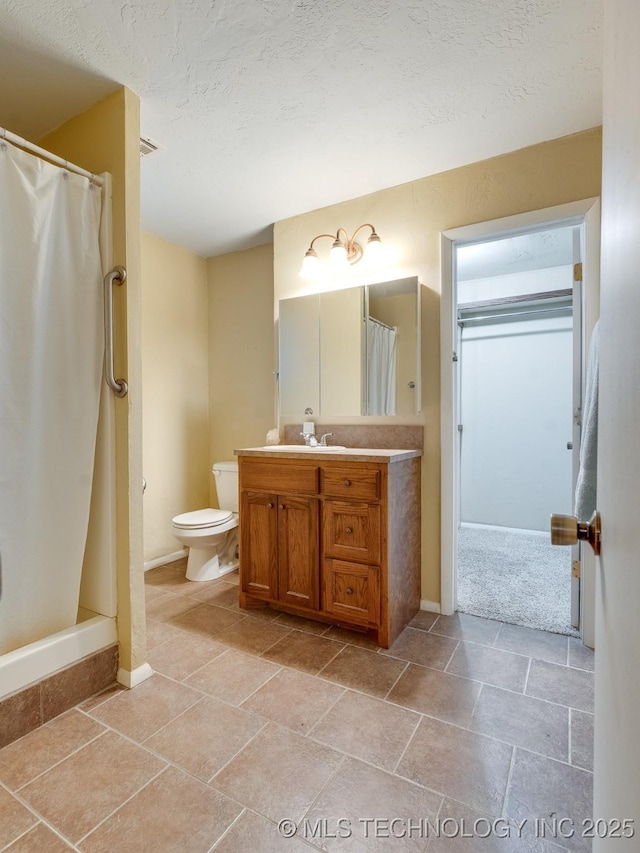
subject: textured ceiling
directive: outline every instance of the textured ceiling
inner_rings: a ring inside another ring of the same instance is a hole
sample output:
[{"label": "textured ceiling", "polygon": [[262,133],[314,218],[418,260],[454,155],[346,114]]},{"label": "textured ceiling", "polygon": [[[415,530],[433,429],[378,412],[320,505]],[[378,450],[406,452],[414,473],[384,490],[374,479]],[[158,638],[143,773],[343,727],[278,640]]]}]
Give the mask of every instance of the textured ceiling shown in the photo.
[{"label": "textured ceiling", "polygon": [[273,221],[593,126],[601,123],[601,0],[127,0],[4,0],[0,12],[0,125],[35,139],[124,83],[141,96],[143,132],[163,148],[142,161],[142,228],[207,257],[268,241]]}]

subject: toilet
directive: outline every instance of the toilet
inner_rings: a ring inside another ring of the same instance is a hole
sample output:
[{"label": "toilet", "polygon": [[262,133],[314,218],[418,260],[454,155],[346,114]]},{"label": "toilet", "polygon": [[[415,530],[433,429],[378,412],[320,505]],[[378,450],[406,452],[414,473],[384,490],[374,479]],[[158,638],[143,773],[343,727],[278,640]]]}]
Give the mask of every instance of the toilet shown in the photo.
[{"label": "toilet", "polygon": [[214,463],[212,470],[215,477],[218,502],[223,509],[206,508],[177,515],[172,520],[172,533],[189,551],[186,578],[192,581],[208,581],[213,580],[235,570],[238,566],[238,463],[234,461]]}]

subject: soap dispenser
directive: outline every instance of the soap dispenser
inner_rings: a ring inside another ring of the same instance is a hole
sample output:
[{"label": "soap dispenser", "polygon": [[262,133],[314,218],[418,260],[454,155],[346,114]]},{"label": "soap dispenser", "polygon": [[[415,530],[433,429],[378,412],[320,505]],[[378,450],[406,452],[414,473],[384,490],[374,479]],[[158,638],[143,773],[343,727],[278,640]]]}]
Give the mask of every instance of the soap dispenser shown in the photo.
[{"label": "soap dispenser", "polygon": [[317,439],[315,433],[315,426],[314,422],[303,422],[303,428],[301,434],[305,441],[305,445],[310,446],[317,446]]}]

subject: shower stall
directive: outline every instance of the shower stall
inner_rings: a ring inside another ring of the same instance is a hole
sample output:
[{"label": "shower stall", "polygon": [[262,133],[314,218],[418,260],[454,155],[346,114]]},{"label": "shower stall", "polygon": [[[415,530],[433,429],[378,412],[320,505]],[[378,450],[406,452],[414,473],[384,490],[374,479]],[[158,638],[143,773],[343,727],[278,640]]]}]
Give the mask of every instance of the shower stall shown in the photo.
[{"label": "shower stall", "polygon": [[110,175],[93,176],[0,128],[0,344],[0,700],[116,643],[115,472],[114,395],[103,380],[110,372],[104,356],[111,353],[109,321],[112,315],[103,279],[111,263]]}]

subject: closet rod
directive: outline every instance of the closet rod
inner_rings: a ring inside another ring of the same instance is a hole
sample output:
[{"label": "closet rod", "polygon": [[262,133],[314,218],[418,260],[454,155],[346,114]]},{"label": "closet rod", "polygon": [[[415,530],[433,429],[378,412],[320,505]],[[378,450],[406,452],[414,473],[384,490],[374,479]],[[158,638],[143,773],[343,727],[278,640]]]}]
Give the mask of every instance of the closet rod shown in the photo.
[{"label": "closet rod", "polygon": [[557,307],[534,309],[529,311],[525,311],[502,313],[472,317],[458,319],[458,325],[461,327],[469,323],[479,323],[491,320],[496,320],[513,317],[521,318],[527,316],[562,312],[566,313],[571,311],[571,305]]},{"label": "closet rod", "polygon": [[93,183],[98,186],[103,186],[104,181],[100,176],[81,168],[58,156],[39,147],[25,139],[5,129],[0,127],[0,140],[4,140],[16,146],[47,160],[56,165],[61,166],[68,171],[82,176],[87,178]]}]

